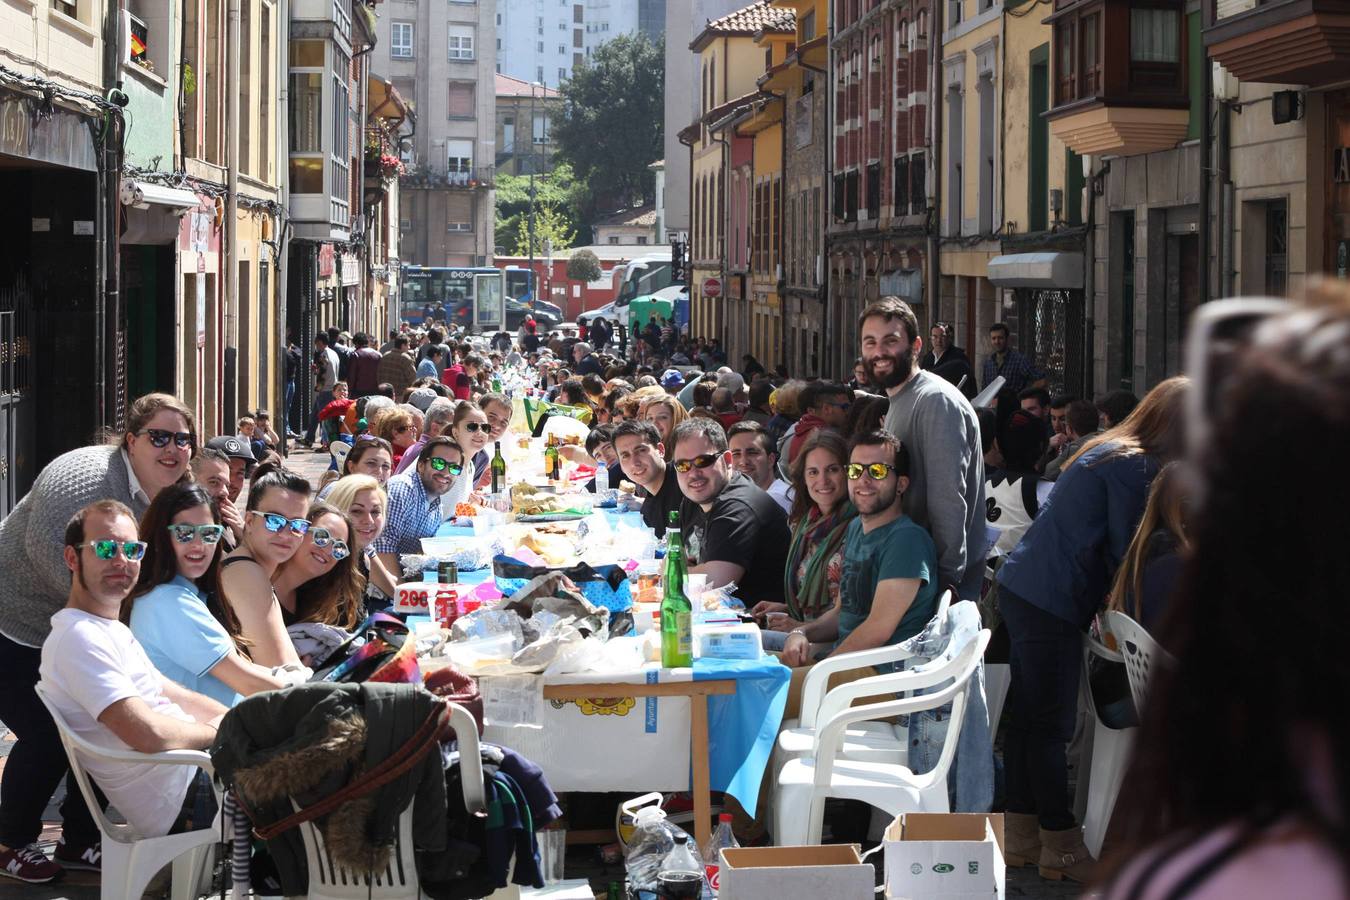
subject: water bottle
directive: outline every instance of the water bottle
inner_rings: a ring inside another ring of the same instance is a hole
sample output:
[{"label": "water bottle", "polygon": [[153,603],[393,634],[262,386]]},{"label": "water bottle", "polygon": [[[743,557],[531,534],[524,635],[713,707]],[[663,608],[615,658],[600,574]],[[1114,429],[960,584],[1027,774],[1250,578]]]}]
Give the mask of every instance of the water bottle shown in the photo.
[{"label": "water bottle", "polygon": [[595,478],[595,491],[597,495],[610,489],[609,468],[603,461],[597,461],[598,463]]}]

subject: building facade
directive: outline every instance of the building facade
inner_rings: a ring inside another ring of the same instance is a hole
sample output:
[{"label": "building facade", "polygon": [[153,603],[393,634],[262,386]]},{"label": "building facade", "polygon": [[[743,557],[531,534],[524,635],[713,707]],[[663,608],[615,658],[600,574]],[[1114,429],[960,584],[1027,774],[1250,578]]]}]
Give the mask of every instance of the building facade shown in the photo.
[{"label": "building facade", "polygon": [[554,89],[498,73],[495,77],[496,117],[496,170],[498,174],[509,175],[543,174],[550,171],[556,146],[553,142],[553,118],[558,108],[559,94]]},{"label": "building facade", "polygon": [[563,0],[559,3],[538,3],[533,0],[498,0],[496,16],[496,66],[498,72],[520,80],[556,87],[589,59],[601,44],[620,35],[642,33],[655,43],[664,36],[666,0]]},{"label": "building facade", "polygon": [[388,80],[417,113],[416,133],[402,144],[406,173],[400,177],[401,260],[411,263],[444,266],[486,265],[491,260],[494,246],[496,129],[495,52],[498,7],[486,0],[452,0],[442,5],[419,3],[414,0],[388,0],[377,23],[378,47],[371,55],[374,73]]}]

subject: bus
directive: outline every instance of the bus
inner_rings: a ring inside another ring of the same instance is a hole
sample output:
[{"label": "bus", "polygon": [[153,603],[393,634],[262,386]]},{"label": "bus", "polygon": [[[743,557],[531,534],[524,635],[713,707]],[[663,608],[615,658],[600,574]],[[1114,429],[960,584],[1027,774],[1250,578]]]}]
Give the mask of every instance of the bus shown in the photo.
[{"label": "bus", "polygon": [[491,333],[502,329],[505,321],[505,276],[501,270],[489,267],[436,267],[404,265],[401,273],[400,318],[415,326],[422,326],[428,316],[475,333]]}]

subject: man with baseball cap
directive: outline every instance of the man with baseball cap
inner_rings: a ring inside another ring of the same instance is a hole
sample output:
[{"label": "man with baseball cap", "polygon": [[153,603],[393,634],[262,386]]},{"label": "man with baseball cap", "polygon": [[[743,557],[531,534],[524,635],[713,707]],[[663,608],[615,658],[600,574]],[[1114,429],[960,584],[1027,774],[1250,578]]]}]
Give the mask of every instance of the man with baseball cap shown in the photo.
[{"label": "man with baseball cap", "polygon": [[257,460],[247,442],[235,436],[226,436],[222,435],[211,439],[205,444],[206,448],[218,450],[229,458],[230,463],[229,498],[233,502],[240,496],[247,475]]},{"label": "man with baseball cap", "polygon": [[671,368],[664,371],[660,378],[659,383],[661,387],[665,389],[668,394],[677,395],[683,387],[685,382],[682,373],[677,369]]}]

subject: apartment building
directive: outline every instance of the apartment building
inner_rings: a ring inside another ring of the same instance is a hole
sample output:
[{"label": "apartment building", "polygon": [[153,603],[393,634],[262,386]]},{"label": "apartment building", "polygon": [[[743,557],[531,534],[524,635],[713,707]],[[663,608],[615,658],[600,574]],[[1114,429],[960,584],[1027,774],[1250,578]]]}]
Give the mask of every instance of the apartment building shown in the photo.
[{"label": "apartment building", "polygon": [[498,174],[514,175],[541,174],[551,170],[551,161],[556,148],[552,138],[552,121],[559,104],[559,92],[542,84],[526,82],[498,72],[495,77],[496,115],[496,169]]},{"label": "apartment building", "polygon": [[600,45],[615,37],[641,32],[654,42],[663,38],[667,0],[510,0],[497,0],[496,31],[497,72],[522,80],[556,87],[588,59]]},{"label": "apartment building", "polygon": [[832,90],[830,146],[827,167],[830,177],[830,210],[825,235],[828,264],[828,299],[825,330],[824,371],[838,376],[850,371],[857,351],[857,316],[867,304],[884,295],[899,296],[914,305],[921,318],[931,316],[932,291],[930,224],[934,193],[928,108],[930,75],[930,8],[926,0],[881,4],[852,0],[835,0],[831,6],[832,30],[828,39]]},{"label": "apartment building", "polygon": [[415,0],[388,0],[377,23],[378,45],[371,55],[373,71],[390,82],[416,112],[416,132],[402,144],[406,173],[400,177],[401,260],[409,263],[446,266],[489,265],[494,249],[496,128],[495,55],[498,5],[487,0],[449,0],[440,4],[419,3]]}]

